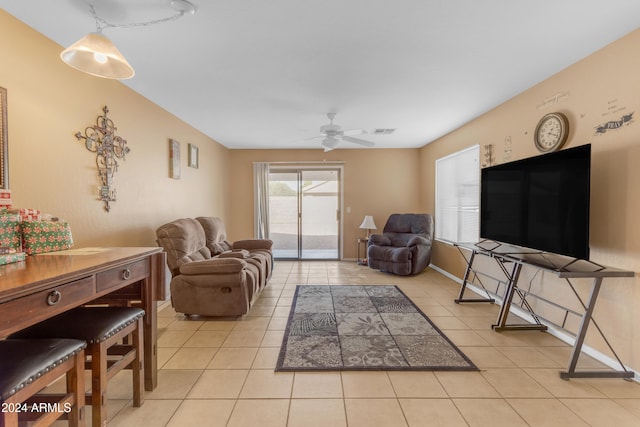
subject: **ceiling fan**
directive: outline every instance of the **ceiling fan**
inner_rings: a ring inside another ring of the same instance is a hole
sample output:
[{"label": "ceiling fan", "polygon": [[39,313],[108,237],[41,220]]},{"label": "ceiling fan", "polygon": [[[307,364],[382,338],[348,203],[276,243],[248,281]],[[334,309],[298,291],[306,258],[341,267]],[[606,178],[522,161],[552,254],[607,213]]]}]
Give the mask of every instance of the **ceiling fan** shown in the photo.
[{"label": "ceiling fan", "polygon": [[353,137],[352,135],[358,135],[367,133],[363,129],[342,130],[342,127],[333,123],[336,113],[327,113],[330,123],[320,127],[320,133],[323,135],[307,139],[309,141],[321,140],[325,152],[330,151],[337,147],[340,141],[345,141],[354,143],[368,147],[372,147],[375,145],[373,142]]}]

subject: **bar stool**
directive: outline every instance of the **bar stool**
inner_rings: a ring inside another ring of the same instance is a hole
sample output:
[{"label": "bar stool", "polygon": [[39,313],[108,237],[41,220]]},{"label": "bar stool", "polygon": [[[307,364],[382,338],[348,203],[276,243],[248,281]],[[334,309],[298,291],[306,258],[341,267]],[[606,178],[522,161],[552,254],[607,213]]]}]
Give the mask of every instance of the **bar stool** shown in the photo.
[{"label": "bar stool", "polygon": [[[0,414],[0,427],[17,427],[19,421],[30,421],[39,426],[49,426],[58,419],[66,417],[71,427],[85,426],[84,411],[85,400],[84,381],[84,349],[87,345],[84,341],[69,339],[56,339],[34,340],[11,339],[0,341],[0,403],[2,407]],[[37,394],[43,389],[63,375],[66,375],[67,394],[59,396]]]},{"label": "bar stool", "polygon": [[140,407],[144,400],[143,361],[143,321],[144,311],[138,308],[128,307],[80,307],[13,334],[10,338],[72,338],[86,341],[87,345],[85,367],[91,370],[92,387],[90,396],[87,395],[86,403],[92,405],[92,427],[104,427],[107,423],[107,381],[124,368],[131,367],[133,375],[133,407]]}]

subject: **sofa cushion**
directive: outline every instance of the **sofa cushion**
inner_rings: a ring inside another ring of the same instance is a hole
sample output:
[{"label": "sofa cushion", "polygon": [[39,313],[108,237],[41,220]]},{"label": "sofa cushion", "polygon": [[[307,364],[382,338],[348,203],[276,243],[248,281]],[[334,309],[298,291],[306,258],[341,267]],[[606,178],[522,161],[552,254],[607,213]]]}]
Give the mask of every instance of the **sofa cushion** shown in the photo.
[{"label": "sofa cushion", "polygon": [[232,249],[231,245],[226,240],[226,231],[224,223],[219,217],[197,217],[196,221],[200,223],[205,233],[206,239],[206,246],[210,248],[214,254],[217,254]]},{"label": "sofa cushion", "polygon": [[189,218],[184,218],[173,221],[162,226],[156,230],[157,241],[160,246],[164,248],[167,254],[167,263],[173,275],[178,274],[181,265],[194,261],[209,260],[212,256],[210,249],[206,245],[206,240],[204,230],[197,220]]}]

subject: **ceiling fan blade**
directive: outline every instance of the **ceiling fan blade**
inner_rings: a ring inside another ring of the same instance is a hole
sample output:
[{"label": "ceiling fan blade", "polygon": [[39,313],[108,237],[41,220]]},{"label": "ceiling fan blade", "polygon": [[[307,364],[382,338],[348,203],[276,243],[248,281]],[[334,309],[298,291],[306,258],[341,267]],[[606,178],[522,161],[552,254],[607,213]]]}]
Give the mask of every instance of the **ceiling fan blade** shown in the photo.
[{"label": "ceiling fan blade", "polygon": [[376,144],[370,141],[364,140],[358,138],[354,138],[349,136],[342,136],[342,139],[346,141],[362,145],[368,147],[372,147]]},{"label": "ceiling fan blade", "polygon": [[342,135],[345,136],[349,136],[365,134],[368,133],[363,129],[350,129],[352,130],[347,130],[343,131]]},{"label": "ceiling fan blade", "polygon": [[309,138],[304,139],[304,141],[318,141],[323,139],[327,137],[323,135],[319,135],[321,136],[317,136]]}]

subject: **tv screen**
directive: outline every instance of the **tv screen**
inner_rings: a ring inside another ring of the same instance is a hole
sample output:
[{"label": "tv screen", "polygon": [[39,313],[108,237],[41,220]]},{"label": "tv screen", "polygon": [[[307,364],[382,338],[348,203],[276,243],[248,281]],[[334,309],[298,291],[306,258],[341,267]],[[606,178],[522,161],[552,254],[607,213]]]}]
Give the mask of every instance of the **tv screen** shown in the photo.
[{"label": "tv screen", "polygon": [[480,238],[582,259],[589,259],[590,162],[591,156],[591,145],[581,146],[482,169],[481,178]]}]

